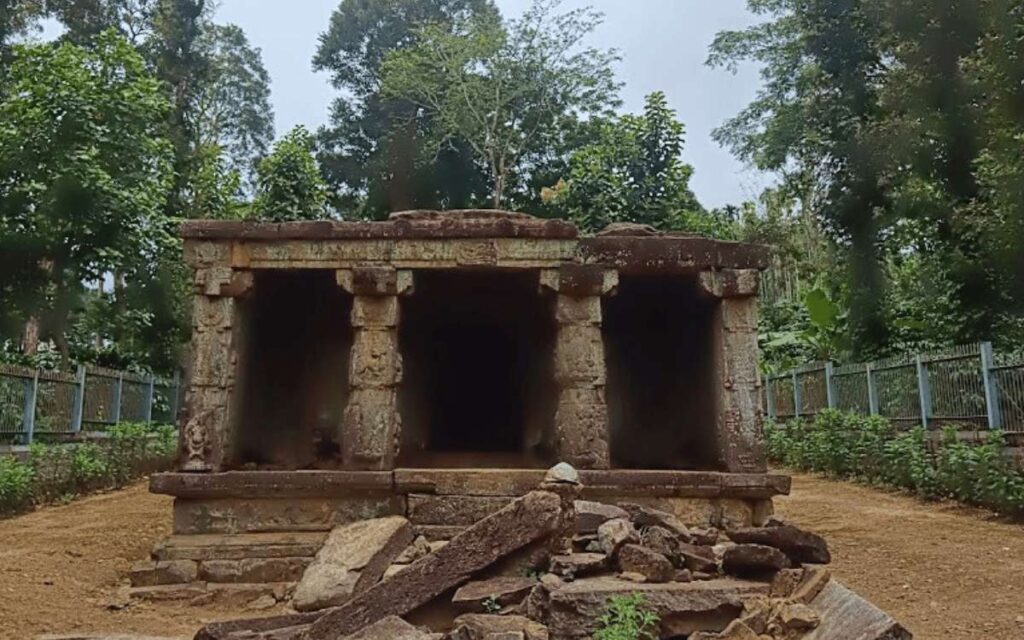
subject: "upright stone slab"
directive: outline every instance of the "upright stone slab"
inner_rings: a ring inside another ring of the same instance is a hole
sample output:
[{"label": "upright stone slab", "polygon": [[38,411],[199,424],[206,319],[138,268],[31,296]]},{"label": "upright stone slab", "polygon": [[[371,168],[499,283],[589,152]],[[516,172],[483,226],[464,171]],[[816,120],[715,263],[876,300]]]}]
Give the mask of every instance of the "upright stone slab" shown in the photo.
[{"label": "upright stone slab", "polygon": [[354,334],[350,363],[349,380],[350,394],[343,418],[341,439],[343,464],[349,469],[382,470],[393,468],[401,426],[397,405],[397,388],[402,378],[402,364],[398,341],[399,306],[398,295],[411,289],[411,273],[386,267],[363,267],[338,272],[338,284],[354,296],[351,318]]},{"label": "upright stone slab", "polygon": [[197,243],[190,246],[185,255],[186,262],[194,270],[193,327],[190,358],[192,363],[186,397],[186,415],[180,443],[180,470],[187,472],[216,472],[222,469],[229,455],[233,415],[232,406],[238,366],[238,345],[241,341],[242,326],[237,321],[237,298],[245,295],[252,287],[252,273],[230,267],[228,246],[212,243]]},{"label": "upright stone slab", "polygon": [[611,293],[617,285],[617,272],[593,265],[565,265],[558,269],[542,271],[542,285],[557,293],[555,312],[558,326],[554,373],[559,392],[555,420],[558,458],[580,469],[606,469],[610,466],[607,404],[605,395],[606,371],[602,331],[601,296]]},{"label": "upright stone slab", "polygon": [[726,471],[738,473],[763,473],[768,469],[763,441],[763,419],[760,401],[758,369],[757,316],[757,298],[759,272],[754,269],[722,269],[701,272],[700,282],[706,293],[720,300],[715,317],[713,342],[718,386],[716,432],[717,455]]}]

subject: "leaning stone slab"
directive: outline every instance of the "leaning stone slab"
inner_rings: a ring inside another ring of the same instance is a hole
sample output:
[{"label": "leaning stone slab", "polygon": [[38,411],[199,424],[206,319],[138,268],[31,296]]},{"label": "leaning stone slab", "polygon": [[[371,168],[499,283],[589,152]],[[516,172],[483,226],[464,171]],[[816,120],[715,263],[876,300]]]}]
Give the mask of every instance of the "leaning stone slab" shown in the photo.
[{"label": "leaning stone slab", "polygon": [[292,604],[297,611],[313,611],[341,604],[380,581],[388,567],[394,560],[413,540],[412,526],[404,517],[390,517],[358,522],[335,528],[331,533],[311,564],[306,569],[295,591]]},{"label": "leaning stone slab", "polygon": [[661,621],[660,637],[686,637],[698,631],[721,631],[742,612],[744,599],[767,594],[769,586],[764,583],[727,578],[696,582],[655,584],[649,583],[637,583],[610,577],[596,577],[578,580],[547,590],[546,601],[537,608],[552,637],[567,640],[589,638],[596,630],[611,598],[639,593],[644,597],[645,605],[658,614]]},{"label": "leaning stone slab", "polygon": [[311,626],[307,640],[334,640],[388,616],[405,614],[435,598],[451,588],[467,582],[473,574],[515,551],[554,532],[560,524],[561,500],[557,494],[536,490],[514,501],[505,508],[473,525],[457,536],[447,546],[416,562],[403,571],[361,593],[345,604],[329,611]]},{"label": "leaning stone slab", "polygon": [[912,634],[890,616],[835,580],[831,580],[809,605],[820,617],[819,627],[804,636],[803,640],[911,640]]}]

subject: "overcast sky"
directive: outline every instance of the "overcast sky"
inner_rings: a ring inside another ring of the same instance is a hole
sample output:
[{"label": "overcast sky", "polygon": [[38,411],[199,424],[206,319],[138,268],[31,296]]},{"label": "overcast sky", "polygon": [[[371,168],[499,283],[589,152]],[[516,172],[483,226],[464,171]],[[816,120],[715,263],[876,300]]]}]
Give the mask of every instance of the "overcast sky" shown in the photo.
[{"label": "overcast sky", "polygon": [[[711,130],[748,103],[760,84],[756,68],[741,69],[737,75],[704,67],[708,46],[718,30],[745,27],[756,19],[745,10],[745,0],[566,0],[565,8],[590,5],[607,14],[605,24],[594,35],[590,44],[619,49],[622,59],[615,71],[623,82],[624,110],[641,110],[645,94],[662,89],[688,130],[684,158],[696,168],[692,186],[704,206],[713,207],[753,198],[769,180],[746,168],[711,139]],[[329,104],[335,94],[326,75],[312,72],[311,63],[319,35],[327,27],[330,16],[340,0],[222,0],[217,22],[233,22],[243,27],[252,42],[262,49],[265,63],[272,79],[272,97],[279,133],[301,123],[313,128],[325,122]],[[530,4],[530,0],[495,0],[506,16],[518,15]]]}]

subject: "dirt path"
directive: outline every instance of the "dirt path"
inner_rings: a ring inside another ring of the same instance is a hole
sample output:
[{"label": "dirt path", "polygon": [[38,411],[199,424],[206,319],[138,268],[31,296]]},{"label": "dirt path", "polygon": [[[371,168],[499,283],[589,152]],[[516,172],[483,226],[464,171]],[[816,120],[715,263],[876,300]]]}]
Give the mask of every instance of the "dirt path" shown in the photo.
[{"label": "dirt path", "polygon": [[[911,498],[806,476],[795,476],[793,496],[779,501],[777,512],[796,523],[826,535],[835,554],[834,574],[909,626],[920,640],[960,639],[1017,640],[1024,637],[1024,527],[998,522],[983,512],[947,505],[923,504]],[[170,498],[149,495],[143,483],[123,491],[87,498],[66,506],[49,508],[15,519],[0,522],[0,639],[27,640],[38,634],[109,631],[190,636],[205,622],[244,615],[239,609],[170,603],[134,603],[122,609],[124,576],[134,560],[145,558],[154,543],[170,531]]]},{"label": "dirt path", "polygon": [[795,475],[792,495],[777,502],[776,511],[787,519],[827,537],[834,556],[833,574],[906,625],[918,640],[962,639],[1019,640],[1024,637],[1024,527],[996,521],[989,513],[949,504],[926,504],[909,497],[896,495],[845,483]]}]

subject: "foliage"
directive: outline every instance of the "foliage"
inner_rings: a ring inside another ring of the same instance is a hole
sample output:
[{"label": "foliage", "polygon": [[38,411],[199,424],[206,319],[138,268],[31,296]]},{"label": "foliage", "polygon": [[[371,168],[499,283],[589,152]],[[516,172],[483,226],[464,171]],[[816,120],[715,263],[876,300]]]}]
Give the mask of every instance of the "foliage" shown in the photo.
[{"label": "foliage", "polygon": [[1015,0],[983,2],[936,0],[851,1],[749,0],[749,8],[766,21],[744,30],[719,33],[711,49],[709,64],[731,68],[748,59],[762,65],[763,86],[753,102],[716,132],[717,139],[755,167],[783,174],[784,188],[798,194],[842,259],[829,266],[830,284],[840,283],[841,305],[849,310],[848,340],[858,356],[875,356],[902,349],[993,339],[1010,344],[1020,336],[1016,317],[1022,307],[1024,251],[1024,177],[1019,150],[1023,128],[1024,68],[1019,55],[1021,3]]},{"label": "foliage", "polygon": [[253,214],[262,220],[284,221],[322,218],[326,216],[326,188],[313,155],[313,138],[305,128],[300,125],[295,128],[276,144],[272,153],[260,163],[257,172],[257,195],[253,207]]},{"label": "foliage", "polygon": [[646,97],[645,109],[642,115],[625,115],[604,121],[598,126],[594,141],[572,153],[569,162],[569,180],[553,191],[549,201],[556,206],[564,207],[566,213],[584,230],[596,232],[613,222],[631,222],[650,225],[663,230],[689,229],[687,216],[699,218],[705,213],[690,189],[688,183],[694,169],[681,161],[680,156],[683,146],[684,128],[668,105],[664,93],[656,92]]},{"label": "foliage", "polygon": [[0,515],[9,515],[29,509],[32,505],[64,501],[85,492],[122,487],[140,475],[169,466],[177,447],[177,429],[169,425],[149,425],[142,423],[122,423],[110,428],[105,440],[68,444],[32,444],[27,462],[19,462],[11,456],[0,456]]},{"label": "foliage", "polygon": [[170,148],[161,131],[167,107],[159,82],[148,73],[141,57],[127,42],[111,32],[104,32],[89,49],[70,44],[15,47],[8,84],[0,98],[0,256],[0,296],[5,306],[41,316],[43,336],[54,339],[66,360],[69,355],[67,332],[72,312],[77,308],[86,282],[95,282],[111,272],[155,262],[167,247],[176,243],[161,212],[170,181]]},{"label": "foliage", "polygon": [[[464,145],[458,143],[433,155],[421,152],[424,141],[433,136],[433,120],[404,101],[385,98],[380,92],[382,62],[389,53],[415,44],[417,38],[416,29],[422,24],[442,25],[497,11],[490,0],[341,0],[321,38],[312,67],[331,73],[332,83],[341,93],[331,107],[330,124],[319,131],[318,159],[332,191],[332,204],[337,209],[368,217],[380,217],[389,211],[416,208],[453,208],[471,206],[486,189],[485,177]],[[406,127],[394,127],[393,120],[400,116],[407,119]]]},{"label": "foliage", "polygon": [[642,594],[636,593],[631,595],[614,597],[609,600],[609,606],[607,611],[600,619],[600,628],[594,633],[593,640],[655,640],[658,636],[659,618],[656,613],[645,607],[645,599]]},{"label": "foliage", "polygon": [[775,461],[797,469],[818,471],[831,476],[891,486],[911,491],[926,499],[949,498],[1015,515],[1024,515],[1024,475],[1016,467],[1006,451],[1004,437],[1000,432],[987,433],[979,443],[959,442],[954,426],[949,428],[937,442],[921,427],[900,431],[880,416],[868,417],[832,410],[824,410],[811,421],[795,420],[785,425],[768,424],[765,431],[768,454]]},{"label": "foliage", "polygon": [[601,23],[601,16],[586,8],[555,15],[558,0],[537,0],[523,16],[506,24],[495,14],[476,15],[447,24],[425,24],[415,31],[417,43],[387,54],[382,66],[382,92],[385,97],[407,101],[434,119],[435,138],[430,148],[435,152],[458,142],[465,143],[488,171],[493,208],[501,208],[512,176],[528,176],[530,159],[547,154],[549,142],[559,136],[559,129],[579,116],[606,114],[616,103],[617,86],[610,65],[616,58],[614,52],[582,47],[583,40]]}]

